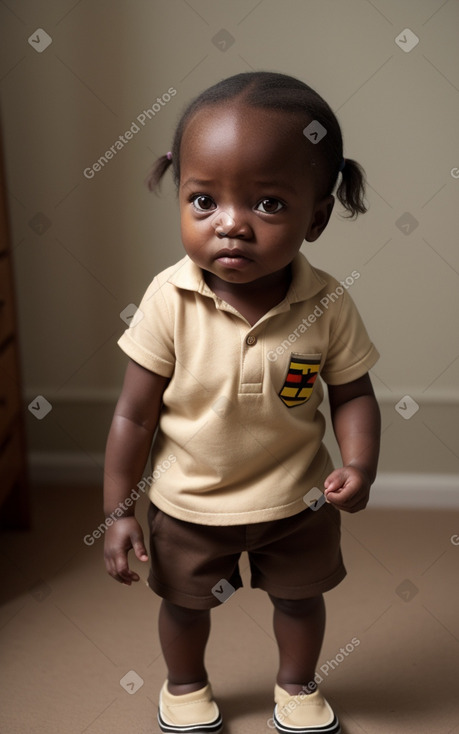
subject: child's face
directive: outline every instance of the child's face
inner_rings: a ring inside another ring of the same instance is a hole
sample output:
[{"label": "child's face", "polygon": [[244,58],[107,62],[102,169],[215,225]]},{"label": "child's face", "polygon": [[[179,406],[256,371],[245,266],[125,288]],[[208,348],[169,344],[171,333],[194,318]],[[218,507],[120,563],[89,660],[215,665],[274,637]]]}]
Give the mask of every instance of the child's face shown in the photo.
[{"label": "child's face", "polygon": [[205,107],[194,116],[184,132],[181,149],[181,174],[179,192],[182,238],[186,252],[197,265],[226,282],[249,283],[277,273],[283,274],[305,240],[315,241],[327,225],[334,203],[333,196],[317,199],[318,186],[312,165],[314,154],[312,142],[310,153],[297,118],[289,118],[284,113],[248,107],[220,106]]}]

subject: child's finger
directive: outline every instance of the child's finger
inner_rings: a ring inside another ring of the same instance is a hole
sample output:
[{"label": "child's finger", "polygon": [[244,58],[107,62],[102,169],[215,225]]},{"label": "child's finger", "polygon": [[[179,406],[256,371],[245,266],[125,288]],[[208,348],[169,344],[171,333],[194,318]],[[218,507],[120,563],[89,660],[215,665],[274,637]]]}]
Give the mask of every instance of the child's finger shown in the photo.
[{"label": "child's finger", "polygon": [[338,489],[325,492],[325,495],[328,502],[339,504],[345,504],[348,500],[351,495],[349,491],[342,487],[339,487]]},{"label": "child's finger", "polygon": [[139,525],[139,532],[135,531],[131,533],[130,538],[131,543],[133,549],[136,556],[139,560],[144,561],[148,560],[148,556],[146,548],[144,544],[143,534]]},{"label": "child's finger", "polygon": [[130,571],[128,563],[127,555],[123,550],[115,555],[115,564],[116,574],[118,578],[124,583],[130,584],[133,579],[133,573]]},{"label": "child's finger", "polygon": [[139,540],[140,541],[134,541],[133,546],[134,551],[137,558],[142,561],[148,561],[148,555],[145,546],[143,542]]},{"label": "child's finger", "polygon": [[338,469],[333,472],[327,478],[324,483],[325,491],[325,495],[327,496],[329,492],[337,491],[343,486],[346,480],[346,476],[344,472]]}]

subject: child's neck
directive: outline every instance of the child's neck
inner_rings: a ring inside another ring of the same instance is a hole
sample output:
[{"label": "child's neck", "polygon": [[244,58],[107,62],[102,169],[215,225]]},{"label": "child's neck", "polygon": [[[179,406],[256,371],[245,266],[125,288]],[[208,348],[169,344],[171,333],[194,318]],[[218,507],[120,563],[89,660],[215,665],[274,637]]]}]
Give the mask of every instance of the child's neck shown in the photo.
[{"label": "child's neck", "polygon": [[249,283],[233,283],[225,281],[208,271],[203,271],[206,283],[217,296],[235,308],[252,326],[270,310],[285,298],[291,282],[291,269],[290,265],[283,270],[263,277]]}]

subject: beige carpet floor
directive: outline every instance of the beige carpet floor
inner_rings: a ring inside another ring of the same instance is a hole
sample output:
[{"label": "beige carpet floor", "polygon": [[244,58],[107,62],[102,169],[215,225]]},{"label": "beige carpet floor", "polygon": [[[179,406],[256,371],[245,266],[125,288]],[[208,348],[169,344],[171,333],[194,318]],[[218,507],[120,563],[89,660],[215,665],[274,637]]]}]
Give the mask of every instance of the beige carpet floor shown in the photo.
[{"label": "beige carpet floor", "polygon": [[[0,609],[0,734],[153,734],[159,731],[156,722],[157,696],[166,674],[156,631],[159,600],[142,582],[129,588],[118,584],[105,574],[102,539],[89,546],[82,540],[102,521],[100,492],[97,488],[44,487],[33,490],[33,530],[27,533],[0,533],[1,604]],[[459,543],[459,513],[450,511],[383,510],[370,508],[358,515],[343,515],[343,551],[349,576],[327,596],[327,632],[317,671],[323,680],[320,687],[340,717],[344,734],[459,734]],[[248,559],[242,555],[241,566],[245,586],[212,613],[213,626],[207,654],[207,667],[225,722],[224,734],[268,734],[277,661],[270,601],[262,591],[249,589]],[[143,518],[147,505],[144,496],[139,502],[138,517]],[[147,567],[135,562],[145,580]]]}]

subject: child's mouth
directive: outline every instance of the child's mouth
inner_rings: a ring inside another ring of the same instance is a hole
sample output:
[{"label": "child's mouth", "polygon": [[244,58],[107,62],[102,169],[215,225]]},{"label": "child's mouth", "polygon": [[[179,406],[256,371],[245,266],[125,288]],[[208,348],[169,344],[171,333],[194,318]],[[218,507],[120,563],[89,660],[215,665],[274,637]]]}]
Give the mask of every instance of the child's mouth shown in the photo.
[{"label": "child's mouth", "polygon": [[242,267],[247,264],[251,262],[251,261],[244,253],[237,249],[224,249],[217,253],[216,260],[221,264],[227,267]]}]

